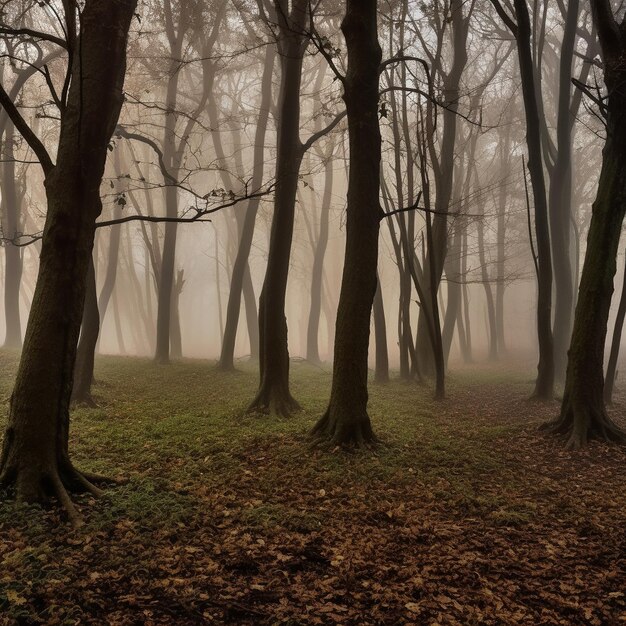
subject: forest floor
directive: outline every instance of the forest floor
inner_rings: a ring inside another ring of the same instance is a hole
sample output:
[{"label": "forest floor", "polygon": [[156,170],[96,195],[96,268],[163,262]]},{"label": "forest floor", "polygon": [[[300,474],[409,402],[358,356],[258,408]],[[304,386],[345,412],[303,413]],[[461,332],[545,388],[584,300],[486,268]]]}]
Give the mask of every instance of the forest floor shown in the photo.
[{"label": "forest floor", "polygon": [[[140,359],[105,357],[98,359],[96,392],[99,408],[73,411],[71,449],[76,466],[129,481],[108,489],[106,498],[76,497],[86,525],[73,531],[55,508],[45,511],[0,500],[0,624],[427,624],[542,624],[626,624],[626,449],[594,443],[581,452],[566,452],[559,441],[538,432],[539,423],[556,415],[559,405],[530,402],[532,370],[513,366],[479,366],[451,371],[447,400],[435,402],[429,387],[399,382],[371,386],[371,417],[382,444],[374,450],[351,453],[311,449],[306,434],[324,408],[330,385],[330,370],[299,363],[293,366],[293,392],[305,409],[291,419],[246,415],[243,410],[255,391],[256,375],[248,365],[235,374],[220,373],[209,363],[189,360],[165,368]],[[16,363],[16,356],[0,352],[0,395],[6,407]],[[624,424],[624,399],[613,408],[613,415]]]}]

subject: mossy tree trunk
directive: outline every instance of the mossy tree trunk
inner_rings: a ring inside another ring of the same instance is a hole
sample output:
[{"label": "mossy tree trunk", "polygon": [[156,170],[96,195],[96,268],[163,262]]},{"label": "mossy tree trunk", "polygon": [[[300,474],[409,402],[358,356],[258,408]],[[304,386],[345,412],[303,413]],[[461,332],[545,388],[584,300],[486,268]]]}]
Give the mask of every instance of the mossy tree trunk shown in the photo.
[{"label": "mossy tree trunk", "polygon": [[348,53],[348,70],[344,80],[344,100],[347,107],[350,150],[350,161],[347,202],[345,258],[336,324],[332,385],[329,406],[312,431],[314,437],[344,446],[361,445],[373,442],[375,438],[367,411],[368,393],[368,352],[371,311],[377,283],[378,241],[380,221],[383,214],[379,200],[380,178],[381,139],[378,117],[378,89],[381,54],[377,31],[377,0],[347,0],[346,13],[341,26],[346,41]]},{"label": "mossy tree trunk", "polygon": [[626,63],[626,33],[623,22],[621,28],[616,22],[608,0],[594,0],[592,4],[594,19],[602,48],[604,67],[604,78],[608,93],[606,108],[606,141],[603,151],[602,166],[588,234],[586,253],[582,271],[568,360],[564,395],[559,418],[546,426],[550,431],[565,436],[568,448],[579,448],[593,438],[609,441],[626,441],[626,436],[608,416],[605,409],[603,363],[609,313],[613,291],[617,252],[626,206]]},{"label": "mossy tree trunk", "polygon": [[109,142],[119,115],[123,99],[127,35],[136,6],[136,0],[87,0],[81,15],[80,38],[69,43],[74,50],[71,85],[62,117],[56,166],[52,163],[41,145],[37,155],[45,154],[44,166],[47,212],[42,243],[39,272],[26,332],[24,346],[10,403],[8,422],[0,458],[0,486],[14,487],[17,499],[32,502],[56,495],[74,522],[79,519],[67,491],[87,490],[98,494],[85,475],[73,468],[68,452],[69,410],[77,345],[85,296],[87,271],[92,252],[96,220],[101,211],[100,188]]}]

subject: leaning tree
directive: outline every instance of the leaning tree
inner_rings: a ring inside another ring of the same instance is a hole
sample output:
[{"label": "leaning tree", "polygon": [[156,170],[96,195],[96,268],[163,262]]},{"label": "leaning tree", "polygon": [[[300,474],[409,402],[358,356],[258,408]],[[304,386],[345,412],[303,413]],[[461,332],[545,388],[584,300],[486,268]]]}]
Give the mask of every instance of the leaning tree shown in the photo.
[{"label": "leaning tree", "polygon": [[611,441],[626,441],[626,435],[608,416],[605,408],[603,363],[608,320],[613,290],[617,252],[626,205],[626,16],[619,23],[613,12],[610,0],[592,0],[593,16],[600,43],[604,77],[607,93],[603,100],[589,93],[599,106],[606,119],[606,137],[596,198],[593,206],[568,358],[564,396],[559,418],[545,427],[549,430],[566,437],[568,447],[577,449],[593,438]]},{"label": "leaning tree", "polygon": [[336,324],[332,385],[329,406],[312,431],[313,436],[340,445],[360,445],[371,442],[375,439],[367,411],[368,391],[368,353],[371,311],[377,284],[378,241],[380,221],[384,214],[380,205],[380,179],[381,137],[378,118],[379,82],[379,68],[382,54],[378,39],[376,0],[347,0],[346,11],[341,27],[346,41],[348,54],[348,68],[345,76],[341,76],[348,119],[350,158],[346,218],[346,239],[345,258]]},{"label": "leaning tree", "polygon": [[37,39],[51,41],[67,49],[68,73],[63,91],[55,95],[61,116],[56,164],[1,85],[0,103],[40,161],[44,174],[47,208],[37,282],[26,331],[24,346],[10,403],[8,423],[0,456],[0,487],[14,486],[18,500],[33,502],[55,494],[74,523],[80,519],[67,491],[88,491],[96,495],[100,492],[89,480],[93,478],[73,468],[68,449],[69,409],[76,353],[86,288],[87,271],[92,252],[96,221],[101,211],[100,189],[109,143],[122,107],[128,32],[136,7],[136,0],[87,0],[83,6],[74,0],[65,0],[65,39],[37,32]]}]

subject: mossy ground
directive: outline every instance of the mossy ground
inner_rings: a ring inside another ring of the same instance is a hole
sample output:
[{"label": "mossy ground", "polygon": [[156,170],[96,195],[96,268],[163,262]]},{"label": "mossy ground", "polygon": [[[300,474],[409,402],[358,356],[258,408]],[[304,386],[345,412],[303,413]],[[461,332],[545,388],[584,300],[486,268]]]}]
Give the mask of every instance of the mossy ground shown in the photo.
[{"label": "mossy ground", "polygon": [[[109,488],[105,499],[76,498],[86,525],[74,532],[54,507],[16,506],[7,496],[0,500],[0,623],[197,624],[209,623],[266,624],[538,624],[608,624],[626,620],[626,454],[623,448],[594,444],[579,453],[564,451],[560,442],[536,431],[541,422],[555,415],[559,405],[529,402],[532,372],[515,366],[486,366],[451,371],[446,401],[434,401],[430,387],[396,381],[370,387],[370,415],[381,444],[372,450],[351,451],[311,449],[307,433],[325,408],[330,386],[330,368],[294,363],[291,389],[304,410],[289,419],[244,413],[258,383],[254,367],[243,364],[237,373],[222,373],[208,362],[188,360],[164,367],[136,358],[104,357],[97,360],[95,395],[99,408],[78,408],[72,414],[71,453],[78,468],[126,479],[126,484]],[[8,402],[17,356],[0,354],[0,395]],[[619,420],[624,407],[617,399],[613,415]]]}]

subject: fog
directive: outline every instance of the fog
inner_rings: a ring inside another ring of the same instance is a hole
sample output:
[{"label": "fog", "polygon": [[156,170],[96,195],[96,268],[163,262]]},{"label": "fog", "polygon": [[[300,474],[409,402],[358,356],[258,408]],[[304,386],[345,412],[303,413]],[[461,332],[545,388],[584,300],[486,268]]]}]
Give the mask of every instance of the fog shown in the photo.
[{"label": "fog", "polygon": [[[114,132],[102,187],[103,208],[100,221],[138,213],[166,216],[170,201],[169,215],[191,216],[195,208],[210,208],[231,194],[262,193],[249,259],[253,298],[258,301],[265,273],[273,207],[280,80],[279,60],[275,60],[271,78],[270,111],[265,134],[261,185],[251,190],[262,75],[268,48],[275,45],[276,23],[259,20],[255,3],[177,3],[171,6],[147,2],[131,26],[124,104],[118,125],[140,137],[131,139]],[[448,221],[448,261],[456,255],[463,270],[455,277],[444,272],[439,292],[442,321],[448,304],[450,281],[458,283],[466,300],[460,307],[470,325],[473,359],[488,359],[490,347],[488,296],[502,319],[504,345],[493,348],[492,356],[531,358],[536,349],[536,286],[524,191],[525,121],[516,56],[491,9],[473,5],[465,46],[467,54],[454,101],[456,119]],[[347,179],[347,125],[344,119],[305,153],[299,175],[286,303],[290,356],[307,358],[307,324],[311,307],[313,261],[323,212],[328,211],[328,244],[324,255],[319,332],[320,358],[330,361],[344,250]],[[179,318],[183,357],[210,359],[219,358],[233,265],[248,202],[243,200],[196,223],[176,225],[174,275],[185,278],[178,296],[174,295],[172,320]],[[164,231],[172,225],[131,222],[98,230],[94,250],[98,294],[105,284],[113,230],[119,230],[112,297],[104,312],[98,350],[103,353],[152,356],[155,349],[158,283],[154,262],[162,253]],[[380,121],[383,143],[382,168],[385,211],[411,204],[418,189],[418,165],[413,154],[407,162],[407,145],[414,150],[418,131],[417,106],[427,107],[423,95],[387,89],[392,85],[425,88],[419,68],[408,63],[387,66],[381,75]],[[440,22],[444,5],[397,2],[380,7],[380,37],[384,59],[401,54],[427,59],[431,66],[435,97],[444,102],[456,47],[452,31]],[[315,34],[304,55],[301,90],[300,141],[304,141],[342,112],[341,85],[316,47],[326,46],[339,66],[345,65],[345,45],[339,31],[341,7],[330,2],[318,11]],[[572,186],[570,258],[574,280],[584,259],[586,234],[600,166],[601,125],[588,100],[578,92],[572,127]],[[537,78],[541,83],[547,142],[556,142],[559,46],[563,35],[563,19],[556,7],[540,6],[541,14],[534,17],[542,55]],[[41,176],[26,143],[17,134],[13,140],[20,200],[20,228],[3,236],[25,243],[44,228],[45,200]],[[391,367],[399,368],[398,309],[401,294],[397,259],[388,223],[381,224],[379,272],[386,317],[386,333]],[[30,79],[20,96],[26,118],[54,150],[55,117],[51,103],[38,104],[47,85],[38,74]],[[24,331],[38,266],[38,241],[21,249],[20,320]],[[35,44],[22,43],[4,60],[4,79],[9,86],[35,52]],[[598,70],[583,61],[593,43],[583,37],[577,38],[571,76],[595,76]],[[424,212],[396,216],[411,225],[414,247],[421,258],[426,245]],[[435,127],[429,149],[442,160],[446,107],[434,112]],[[241,360],[251,353],[243,301],[234,353]],[[27,22],[56,30],[48,8],[31,7]],[[61,57],[47,63],[53,82],[60,81],[66,62]],[[324,205],[325,162],[331,159],[332,185]],[[410,297],[410,327],[420,314],[415,291]],[[449,361],[461,361],[459,338],[455,331]],[[583,29],[590,28],[590,13],[585,7],[577,20]],[[451,249],[450,240],[460,230],[464,240],[460,250]],[[157,150],[169,160],[164,178]],[[622,263],[615,282],[619,292]]]}]

